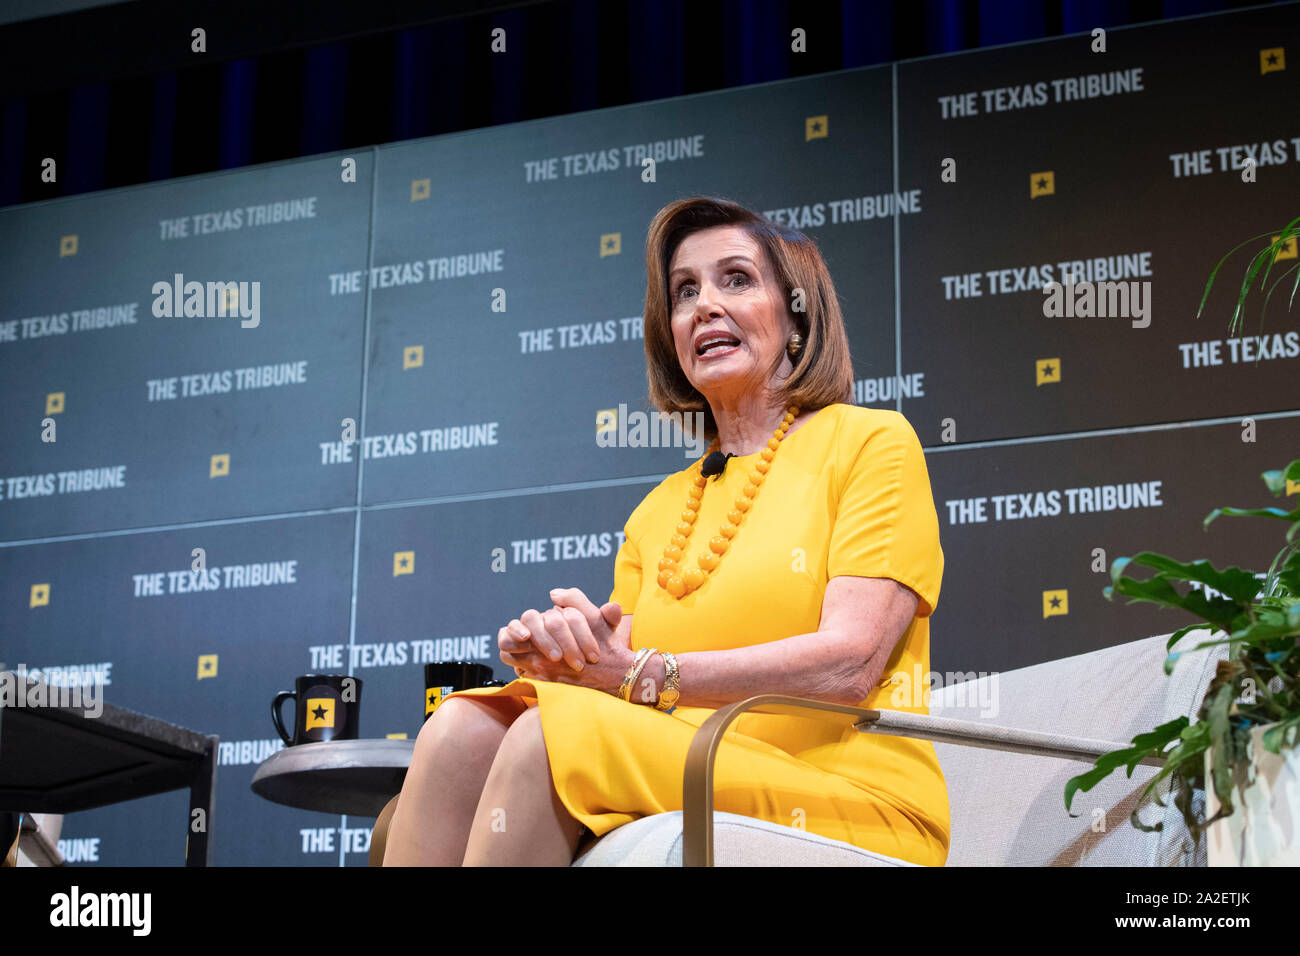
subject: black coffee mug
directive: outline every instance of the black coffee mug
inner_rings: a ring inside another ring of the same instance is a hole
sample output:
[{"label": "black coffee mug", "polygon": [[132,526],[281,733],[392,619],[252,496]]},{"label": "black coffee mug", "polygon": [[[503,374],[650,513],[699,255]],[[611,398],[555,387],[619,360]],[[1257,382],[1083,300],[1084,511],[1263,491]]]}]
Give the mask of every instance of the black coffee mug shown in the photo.
[{"label": "black coffee mug", "polygon": [[[276,694],[272,704],[272,715],[274,726],[287,746],[332,740],[357,739],[359,735],[359,711],[362,682],[360,678],[344,675],[303,675],[295,680],[295,691],[282,691]],[[281,706],[285,699],[296,699],[294,730],[292,737],[286,730],[282,721]]]},{"label": "black coffee mug", "polygon": [[445,697],[454,692],[488,685],[493,679],[493,672],[491,668],[483,664],[471,662],[434,662],[425,665],[425,707],[424,716],[426,720],[437,708]]}]

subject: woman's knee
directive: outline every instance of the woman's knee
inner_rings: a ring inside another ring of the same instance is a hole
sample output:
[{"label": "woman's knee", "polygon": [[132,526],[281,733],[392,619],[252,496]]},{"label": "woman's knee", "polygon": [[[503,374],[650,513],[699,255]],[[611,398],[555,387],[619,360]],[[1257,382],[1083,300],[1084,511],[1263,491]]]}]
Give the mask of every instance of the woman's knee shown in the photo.
[{"label": "woman's knee", "polygon": [[540,707],[529,707],[514,720],[507,730],[501,743],[501,750],[515,756],[538,756],[545,757],[546,751],[540,711]]},{"label": "woman's knee", "polygon": [[449,740],[475,750],[491,748],[492,752],[500,744],[510,725],[508,709],[495,704],[464,697],[452,697],[441,703],[436,711],[427,719],[416,738],[415,751],[428,751]]}]

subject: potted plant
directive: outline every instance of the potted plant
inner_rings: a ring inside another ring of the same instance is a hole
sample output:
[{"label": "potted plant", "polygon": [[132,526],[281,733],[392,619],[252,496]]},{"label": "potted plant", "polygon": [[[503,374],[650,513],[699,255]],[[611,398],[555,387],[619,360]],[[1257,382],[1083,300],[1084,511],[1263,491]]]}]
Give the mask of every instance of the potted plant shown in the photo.
[{"label": "potted plant", "polygon": [[[1131,776],[1141,759],[1162,756],[1165,763],[1143,791],[1165,806],[1157,787],[1168,776],[1176,805],[1195,843],[1210,833],[1210,863],[1295,864],[1296,838],[1279,839],[1275,829],[1281,820],[1294,827],[1300,808],[1300,664],[1300,506],[1292,508],[1216,508],[1203,520],[1204,527],[1219,516],[1260,517],[1287,522],[1285,543],[1263,574],[1230,566],[1218,571],[1206,560],[1183,563],[1150,551],[1116,559],[1111,566],[1111,584],[1102,591],[1109,601],[1118,593],[1134,601],[1181,609],[1200,619],[1172,633],[1163,670],[1169,675],[1183,652],[1227,644],[1227,658],[1219,662],[1193,724],[1185,715],[1133,738],[1132,746],[1100,756],[1092,770],[1067,780],[1064,794],[1067,813],[1077,791],[1087,791],[1120,766]],[[1279,253],[1300,233],[1298,216],[1254,256],[1246,274],[1230,324],[1230,332],[1240,330],[1247,295],[1262,269],[1261,289],[1266,285]],[[1300,459],[1261,476],[1274,498],[1300,486]],[[1294,271],[1291,302],[1300,283],[1299,258],[1266,292],[1264,308],[1275,289]],[[1209,629],[1210,639],[1176,652],[1173,646],[1189,633]],[[1145,832],[1160,830],[1163,824],[1146,825],[1139,817],[1140,801],[1131,814],[1131,824]],[[1156,571],[1143,581],[1124,573],[1131,564]],[[1218,270],[1241,243],[1221,259],[1210,276],[1201,303],[1202,310]],[[1192,804],[1196,790],[1206,791],[1204,817]],[[1290,809],[1280,814],[1273,810],[1288,800]],[[1244,811],[1228,821],[1239,803]],[[1173,582],[1189,585],[1181,594]]]}]

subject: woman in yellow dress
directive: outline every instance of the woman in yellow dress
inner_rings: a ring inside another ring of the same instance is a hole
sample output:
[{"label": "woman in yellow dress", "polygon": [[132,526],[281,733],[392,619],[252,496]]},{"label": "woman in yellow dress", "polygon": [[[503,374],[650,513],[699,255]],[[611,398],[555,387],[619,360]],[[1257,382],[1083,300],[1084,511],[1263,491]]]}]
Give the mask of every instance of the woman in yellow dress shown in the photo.
[{"label": "woman in yellow dress", "polygon": [[[920,442],[901,413],[851,406],[852,372],[847,336],[829,272],[813,241],[729,201],[700,197],[675,201],[658,212],[648,231],[645,342],[651,402],[663,412],[702,410],[712,453],[653,488],[628,519],[609,601],[599,606],[575,587],[552,590],[550,609],[526,611],[498,632],[500,656],[520,677],[508,685],[450,694],[423,727],[387,835],[384,865],[568,865],[584,834],[598,836],[645,815],[681,809],[684,762],[694,732],[716,708],[763,692],[928,714],[929,618],[937,602],[943,566],[935,508]],[[786,824],[910,862],[943,866],[950,841],[947,788],[931,742],[856,731],[850,717],[810,711],[807,717],[747,713],[734,723],[717,750],[714,809]]]}]

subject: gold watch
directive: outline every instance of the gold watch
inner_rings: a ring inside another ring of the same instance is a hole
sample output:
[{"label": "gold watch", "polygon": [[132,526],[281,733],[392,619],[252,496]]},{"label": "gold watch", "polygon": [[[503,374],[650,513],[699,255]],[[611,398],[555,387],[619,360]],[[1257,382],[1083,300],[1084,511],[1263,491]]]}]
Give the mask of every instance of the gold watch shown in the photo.
[{"label": "gold watch", "polygon": [[669,711],[674,708],[680,696],[679,687],[679,670],[675,655],[664,650],[661,654],[665,667],[665,682],[656,704],[656,709],[663,711]]}]

